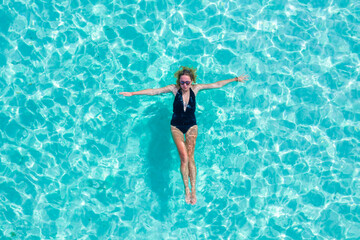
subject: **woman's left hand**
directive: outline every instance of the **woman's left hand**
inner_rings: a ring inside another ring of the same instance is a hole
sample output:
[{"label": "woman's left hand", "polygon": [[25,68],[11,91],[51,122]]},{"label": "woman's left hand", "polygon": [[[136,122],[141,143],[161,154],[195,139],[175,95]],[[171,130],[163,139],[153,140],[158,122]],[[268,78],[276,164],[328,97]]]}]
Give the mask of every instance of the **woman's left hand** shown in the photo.
[{"label": "woman's left hand", "polygon": [[250,76],[246,75],[242,75],[240,76],[235,78],[236,81],[240,82],[244,82],[250,79],[247,78]]}]

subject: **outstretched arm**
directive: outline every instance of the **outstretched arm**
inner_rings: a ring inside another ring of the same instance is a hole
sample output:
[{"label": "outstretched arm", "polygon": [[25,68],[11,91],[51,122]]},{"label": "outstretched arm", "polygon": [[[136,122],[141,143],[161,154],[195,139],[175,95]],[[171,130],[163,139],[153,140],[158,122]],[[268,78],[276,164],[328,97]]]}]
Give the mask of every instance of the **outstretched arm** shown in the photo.
[{"label": "outstretched arm", "polygon": [[174,90],[174,88],[176,88],[174,84],[161,88],[153,89],[147,89],[139,91],[133,92],[121,92],[118,94],[125,96],[142,95],[157,95],[163,93],[173,92]]},{"label": "outstretched arm", "polygon": [[227,84],[231,82],[237,81],[238,82],[244,82],[248,80],[248,75],[241,75],[241,76],[230,79],[224,80],[219,81],[214,83],[208,84],[200,84],[196,85],[196,87],[198,91],[201,90],[209,89],[220,88]]}]

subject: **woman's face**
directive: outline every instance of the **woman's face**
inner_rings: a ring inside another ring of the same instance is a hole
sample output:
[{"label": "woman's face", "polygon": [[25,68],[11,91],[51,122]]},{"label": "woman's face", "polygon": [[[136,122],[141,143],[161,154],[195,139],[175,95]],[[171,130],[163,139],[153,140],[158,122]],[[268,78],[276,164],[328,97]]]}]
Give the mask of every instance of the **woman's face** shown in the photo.
[{"label": "woman's face", "polygon": [[180,78],[180,88],[181,86],[182,90],[187,91],[190,89],[192,82],[190,76],[186,75],[182,75]]}]

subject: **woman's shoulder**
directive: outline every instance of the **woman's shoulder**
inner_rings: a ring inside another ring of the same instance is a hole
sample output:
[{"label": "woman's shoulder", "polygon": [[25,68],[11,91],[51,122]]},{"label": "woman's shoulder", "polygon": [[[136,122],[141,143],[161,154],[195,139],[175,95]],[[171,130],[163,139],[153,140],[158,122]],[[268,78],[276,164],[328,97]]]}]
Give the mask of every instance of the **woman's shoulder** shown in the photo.
[{"label": "woman's shoulder", "polygon": [[201,88],[202,88],[202,84],[196,84],[191,87],[191,88],[195,95],[196,95]]},{"label": "woman's shoulder", "polygon": [[175,96],[176,94],[177,93],[179,89],[176,84],[171,84],[167,86],[167,88],[168,86],[171,91],[171,93],[172,91]]}]

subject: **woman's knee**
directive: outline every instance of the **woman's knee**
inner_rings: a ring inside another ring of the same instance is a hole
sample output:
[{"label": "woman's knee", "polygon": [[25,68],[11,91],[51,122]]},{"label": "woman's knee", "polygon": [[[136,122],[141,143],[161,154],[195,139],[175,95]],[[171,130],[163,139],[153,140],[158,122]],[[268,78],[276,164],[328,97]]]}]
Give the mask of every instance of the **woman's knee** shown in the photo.
[{"label": "woman's knee", "polygon": [[187,148],[187,154],[189,158],[193,158],[194,156],[194,146],[192,145],[188,145]]},{"label": "woman's knee", "polygon": [[188,164],[191,165],[195,165],[195,162],[194,157],[189,157]]},{"label": "woman's knee", "polygon": [[188,154],[185,152],[181,153],[180,152],[180,156],[181,164],[188,164],[189,161]]}]

